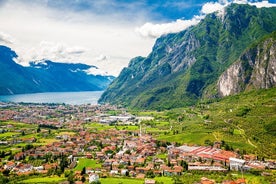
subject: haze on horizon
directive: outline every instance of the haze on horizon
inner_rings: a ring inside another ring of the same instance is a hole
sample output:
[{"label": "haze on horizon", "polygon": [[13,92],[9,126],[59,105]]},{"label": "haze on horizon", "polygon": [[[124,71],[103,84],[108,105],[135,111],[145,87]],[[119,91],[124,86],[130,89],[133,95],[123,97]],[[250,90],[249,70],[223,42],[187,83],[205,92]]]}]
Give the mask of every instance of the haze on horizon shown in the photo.
[{"label": "haze on horizon", "polygon": [[[22,0],[0,0],[0,44],[11,47],[19,56],[17,62],[23,65],[27,65],[29,61],[47,59],[58,62],[78,62],[98,66],[98,74],[109,74],[117,76],[123,67],[127,66],[131,58],[138,56],[147,56],[150,52],[156,39],[162,35],[181,31],[192,25],[196,24],[207,14],[223,8],[231,1],[223,0],[216,1],[204,0],[167,0],[153,1],[145,0],[141,1],[127,0],[63,0],[59,1],[53,0],[36,0],[32,1]],[[247,3],[261,7],[276,6],[276,0],[262,1],[235,0],[234,3]]]}]

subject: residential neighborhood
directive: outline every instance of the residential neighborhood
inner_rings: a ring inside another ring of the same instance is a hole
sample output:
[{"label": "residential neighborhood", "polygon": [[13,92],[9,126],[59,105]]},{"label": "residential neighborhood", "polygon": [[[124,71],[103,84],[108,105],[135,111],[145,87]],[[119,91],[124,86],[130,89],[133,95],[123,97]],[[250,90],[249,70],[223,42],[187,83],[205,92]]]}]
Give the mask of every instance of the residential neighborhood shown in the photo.
[{"label": "residential neighborhood", "polygon": [[[70,173],[73,177],[73,181],[86,181],[90,183],[99,181],[100,178],[113,177],[125,177],[141,179],[145,180],[145,183],[155,183],[154,176],[167,177],[180,176],[186,171],[221,172],[226,173],[231,170],[241,172],[252,170],[265,171],[265,169],[276,169],[276,161],[260,161],[253,155],[240,155],[233,151],[224,150],[220,148],[220,143],[216,143],[212,146],[188,145],[179,145],[158,140],[151,135],[145,132],[141,126],[142,119],[152,120],[152,117],[137,117],[128,113],[123,109],[118,110],[115,106],[97,106],[87,105],[77,106],[61,105],[1,104],[0,119],[1,119],[0,130],[4,136],[5,133],[12,133],[10,137],[5,137],[1,136],[0,144],[1,148],[1,162],[0,169],[2,173],[6,173],[18,175],[30,175],[35,173],[46,175]],[[29,128],[22,125],[18,126],[13,122],[19,122],[36,128]],[[119,128],[123,126],[135,126],[136,129]],[[48,137],[50,141],[45,143],[40,140],[48,140]],[[89,162],[94,162],[90,165],[84,164]],[[9,152],[6,148],[13,148]],[[208,180],[208,178],[203,178],[202,181]],[[59,133],[52,133],[59,130]],[[80,169],[75,169],[82,166]]]}]

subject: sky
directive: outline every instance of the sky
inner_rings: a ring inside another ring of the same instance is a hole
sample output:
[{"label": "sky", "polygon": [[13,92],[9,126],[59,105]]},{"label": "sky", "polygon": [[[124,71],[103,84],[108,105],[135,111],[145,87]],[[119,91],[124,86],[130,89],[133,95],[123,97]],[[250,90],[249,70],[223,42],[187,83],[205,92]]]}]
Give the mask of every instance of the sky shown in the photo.
[{"label": "sky", "polygon": [[[98,74],[105,74],[118,76],[123,67],[127,66],[131,58],[138,56],[147,56],[150,52],[157,38],[165,34],[178,32],[183,30],[190,26],[195,25],[207,14],[222,9],[231,2],[227,0],[219,0],[217,1],[205,0],[122,0],[19,0],[0,0],[0,45],[4,45],[12,48],[18,55],[16,62],[27,67],[29,61],[36,61],[47,59],[58,62],[83,63],[96,66],[100,69],[91,72]],[[265,7],[276,6],[276,0],[264,1],[235,0],[236,3],[247,3],[261,7]]]}]

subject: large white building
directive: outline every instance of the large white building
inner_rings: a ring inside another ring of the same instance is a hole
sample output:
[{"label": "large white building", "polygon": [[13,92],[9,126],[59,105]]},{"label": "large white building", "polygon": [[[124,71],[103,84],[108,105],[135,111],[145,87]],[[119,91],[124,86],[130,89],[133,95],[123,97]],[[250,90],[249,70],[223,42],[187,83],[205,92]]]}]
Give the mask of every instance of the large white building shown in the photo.
[{"label": "large white building", "polygon": [[230,157],[229,159],[230,163],[230,169],[232,170],[236,170],[237,171],[242,169],[245,163],[245,160],[234,158]]},{"label": "large white building", "polygon": [[96,182],[100,181],[99,180],[99,175],[97,174],[91,173],[89,176],[89,183]]}]

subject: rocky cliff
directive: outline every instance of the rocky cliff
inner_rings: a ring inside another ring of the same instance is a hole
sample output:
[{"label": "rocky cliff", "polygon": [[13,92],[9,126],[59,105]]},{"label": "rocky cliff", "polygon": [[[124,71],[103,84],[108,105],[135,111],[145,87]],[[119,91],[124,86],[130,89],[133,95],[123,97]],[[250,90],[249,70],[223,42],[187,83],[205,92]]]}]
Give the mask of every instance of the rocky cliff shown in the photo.
[{"label": "rocky cliff", "polygon": [[249,49],[232,65],[220,76],[218,83],[218,88],[220,96],[225,96],[238,93],[243,91],[253,89],[270,88],[276,86],[276,31],[273,34],[258,44],[253,46]]}]

